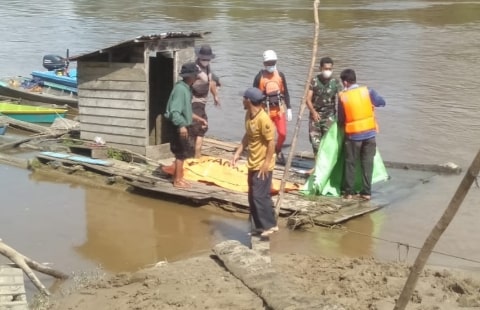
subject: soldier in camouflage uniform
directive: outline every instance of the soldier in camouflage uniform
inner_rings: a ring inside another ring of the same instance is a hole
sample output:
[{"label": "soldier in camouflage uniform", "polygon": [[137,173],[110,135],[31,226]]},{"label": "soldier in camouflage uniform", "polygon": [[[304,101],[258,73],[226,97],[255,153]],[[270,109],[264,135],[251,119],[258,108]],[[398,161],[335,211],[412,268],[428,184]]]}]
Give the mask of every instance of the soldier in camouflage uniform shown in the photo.
[{"label": "soldier in camouflage uniform", "polygon": [[340,90],[341,92],[342,87],[338,80],[332,77],[333,67],[333,60],[329,57],[323,57],[320,61],[320,74],[314,77],[311,82],[309,91],[308,91],[306,103],[310,111],[309,128],[309,136],[315,156],[317,153],[321,138],[325,135],[337,113],[337,95]]}]

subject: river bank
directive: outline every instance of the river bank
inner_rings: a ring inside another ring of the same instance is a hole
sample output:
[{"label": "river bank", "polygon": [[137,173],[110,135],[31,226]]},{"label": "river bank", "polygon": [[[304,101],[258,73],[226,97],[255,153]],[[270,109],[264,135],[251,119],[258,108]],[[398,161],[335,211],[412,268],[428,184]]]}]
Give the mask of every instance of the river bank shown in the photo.
[{"label": "river bank", "polygon": [[[70,291],[64,295],[58,293],[51,299],[38,302],[36,309],[253,309],[392,309],[409,273],[408,266],[398,263],[377,261],[371,258],[329,258],[291,253],[271,253],[268,257],[262,256],[235,241],[226,241],[216,246],[212,255],[204,255],[172,263],[160,262],[150,268],[131,273],[121,273],[110,276],[99,276],[65,286],[64,292]],[[422,273],[415,292],[407,309],[480,309],[480,276],[463,270],[429,267]],[[231,252],[243,257],[240,261],[231,258]]]}]

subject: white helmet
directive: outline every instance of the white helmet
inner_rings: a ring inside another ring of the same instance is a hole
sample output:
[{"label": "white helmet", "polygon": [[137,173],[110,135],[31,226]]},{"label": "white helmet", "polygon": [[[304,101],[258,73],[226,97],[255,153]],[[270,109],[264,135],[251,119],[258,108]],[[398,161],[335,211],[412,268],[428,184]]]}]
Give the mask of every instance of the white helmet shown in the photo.
[{"label": "white helmet", "polygon": [[263,54],[263,60],[264,62],[271,61],[277,61],[277,54],[272,50],[265,50]]}]

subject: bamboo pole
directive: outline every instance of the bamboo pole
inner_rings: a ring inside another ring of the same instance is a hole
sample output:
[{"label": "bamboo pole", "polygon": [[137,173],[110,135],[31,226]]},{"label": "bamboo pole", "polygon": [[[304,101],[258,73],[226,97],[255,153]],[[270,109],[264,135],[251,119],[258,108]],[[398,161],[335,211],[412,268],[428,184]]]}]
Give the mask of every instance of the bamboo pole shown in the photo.
[{"label": "bamboo pole", "polygon": [[444,213],[430,233],[425,242],[417,257],[402,291],[393,310],[404,310],[410,299],[417,282],[418,278],[424,267],[431,253],[437,242],[452,220],[460,207],[473,182],[476,180],[480,170],[480,150],[479,150],[456,191]]},{"label": "bamboo pole", "polygon": [[284,173],[282,178],[280,187],[279,194],[275,207],[275,213],[278,218],[279,211],[283,201],[286,179],[291,166],[292,161],[297,141],[298,134],[301,123],[302,116],[304,112],[306,105],[306,99],[309,89],[310,84],[313,74],[314,69],[316,62],[316,58],[318,46],[319,24],[318,11],[320,3],[320,0],[315,0],[313,4],[315,25],[312,52],[310,67],[304,91],[300,106],[296,124],[294,132],[291,146],[290,150],[285,167]]}]

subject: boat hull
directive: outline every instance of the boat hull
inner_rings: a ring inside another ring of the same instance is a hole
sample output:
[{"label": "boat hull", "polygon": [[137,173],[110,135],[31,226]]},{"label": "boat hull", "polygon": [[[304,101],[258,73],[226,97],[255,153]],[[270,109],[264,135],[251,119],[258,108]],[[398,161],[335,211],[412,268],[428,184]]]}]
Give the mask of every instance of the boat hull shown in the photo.
[{"label": "boat hull", "polygon": [[34,103],[43,103],[61,105],[67,105],[76,108],[78,107],[78,99],[77,95],[71,92],[57,90],[50,87],[42,87],[37,91],[32,91],[21,86],[23,81],[32,79],[19,77],[17,78],[4,79],[0,80],[0,95],[12,98],[24,100]]},{"label": "boat hull", "polygon": [[9,117],[22,121],[34,123],[52,123],[55,119],[59,117],[63,118],[65,117],[65,113],[61,114],[56,114],[50,113],[52,114],[4,114]]},{"label": "boat hull", "polygon": [[38,78],[45,81],[53,83],[56,85],[61,86],[65,86],[72,90],[76,90],[77,86],[77,81],[76,76],[74,77],[66,76],[62,75],[58,75],[53,71],[32,71],[31,74],[33,77]]},{"label": "boat hull", "polygon": [[66,109],[60,109],[48,108],[36,106],[23,105],[19,104],[15,104],[8,102],[0,102],[0,113],[9,117],[22,121],[36,123],[52,123],[57,117],[64,118],[67,111]]}]

